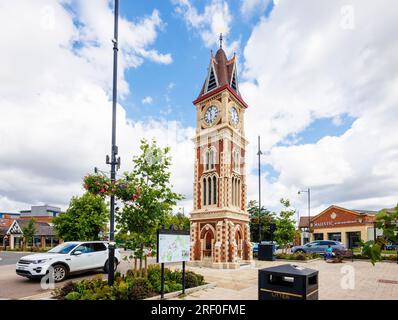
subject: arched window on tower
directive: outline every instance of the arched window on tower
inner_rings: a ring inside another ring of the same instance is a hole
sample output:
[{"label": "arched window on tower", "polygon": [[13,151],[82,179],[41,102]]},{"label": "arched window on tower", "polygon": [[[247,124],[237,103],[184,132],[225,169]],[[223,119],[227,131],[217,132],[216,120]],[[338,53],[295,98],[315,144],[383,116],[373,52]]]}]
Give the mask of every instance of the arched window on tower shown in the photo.
[{"label": "arched window on tower", "polygon": [[205,169],[206,171],[209,170],[210,157],[209,150],[207,150],[205,154]]},{"label": "arched window on tower", "polygon": [[241,183],[240,179],[238,180],[237,193],[238,198],[237,202],[237,206],[240,207],[241,207],[241,191],[240,193],[241,187]]},{"label": "arched window on tower", "polygon": [[209,162],[210,160],[210,170],[213,170],[215,167],[216,158],[215,156],[215,152],[212,148],[210,151]]},{"label": "arched window on tower", "polygon": [[203,180],[203,205],[206,206],[207,194],[207,180],[205,177]]},{"label": "arched window on tower", "polygon": [[238,151],[234,151],[233,156],[233,169],[234,171],[239,173],[240,169],[240,158],[239,153]]},{"label": "arched window on tower", "polygon": [[214,175],[213,178],[213,204],[217,204],[217,179]]},{"label": "arched window on tower", "polygon": [[212,203],[212,182],[210,176],[208,179],[208,188],[209,186],[208,190],[209,188],[208,195],[208,204],[211,205]]},{"label": "arched window on tower", "polygon": [[235,179],[236,178],[232,177],[232,205],[234,205],[235,201]]}]

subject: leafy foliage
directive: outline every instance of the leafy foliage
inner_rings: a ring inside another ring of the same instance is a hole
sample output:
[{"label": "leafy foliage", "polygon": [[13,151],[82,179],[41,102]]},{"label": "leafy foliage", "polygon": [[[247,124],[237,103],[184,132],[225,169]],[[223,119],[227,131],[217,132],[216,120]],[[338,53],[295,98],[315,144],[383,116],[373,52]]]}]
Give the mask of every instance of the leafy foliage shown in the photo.
[{"label": "leafy foliage", "polygon": [[129,247],[134,251],[136,257],[142,258],[144,254],[144,248],[154,248],[156,243],[156,231],[162,226],[167,224],[170,215],[172,211],[172,207],[176,205],[177,201],[182,199],[182,196],[172,191],[172,187],[170,183],[170,171],[171,159],[168,155],[170,148],[163,149],[157,146],[156,141],[148,142],[142,139],[140,148],[142,153],[133,159],[134,169],[129,173],[125,173],[126,180],[131,182],[140,192],[140,195],[135,202],[128,202],[124,201],[123,208],[117,213],[117,220],[120,231],[130,243]]},{"label": "leafy foliage", "polygon": [[[70,282],[64,286],[55,290],[52,295],[57,299],[62,300],[141,300],[151,297],[160,293],[161,287],[161,270],[159,265],[152,265],[148,267],[147,277],[143,276],[138,272],[132,270],[128,270],[125,276],[119,273],[115,274],[115,281],[113,286],[109,287],[106,280],[105,282],[100,275],[90,280],[84,280],[76,283]],[[182,274],[180,270],[172,271],[165,268],[165,293],[182,290]],[[186,288],[196,287],[204,284],[204,277],[189,270],[186,274]]]},{"label": "leafy foliage", "polygon": [[393,212],[385,209],[381,210],[376,216],[375,223],[375,227],[382,230],[382,235],[376,239],[361,243],[362,249],[362,254],[370,259],[371,262],[374,266],[377,261],[383,260],[382,253],[383,248],[389,241],[394,242],[398,242],[398,204]]},{"label": "leafy foliage", "polygon": [[248,211],[250,218],[250,223],[251,241],[255,242],[259,242],[259,221],[261,226],[261,240],[271,240],[271,234],[269,230],[270,223],[275,223],[275,218],[274,214],[262,206],[260,212],[260,219],[259,216],[259,211],[258,202],[254,200],[250,200],[248,204]]},{"label": "leafy foliage", "polygon": [[166,227],[169,228],[173,225],[177,226],[180,229],[190,230],[190,221],[188,217],[183,214],[183,213],[180,212],[176,214],[175,215],[171,214],[168,215],[167,224],[166,222]]},{"label": "leafy foliage", "polygon": [[99,235],[100,231],[104,231],[108,220],[108,210],[103,198],[101,196],[87,193],[80,197],[72,197],[69,207],[66,212],[53,219],[54,227],[60,237],[65,241],[74,241],[78,240],[82,241],[95,240],[99,240]]},{"label": "leafy foliage", "polygon": [[36,223],[35,219],[31,219],[28,224],[24,227],[22,229],[23,236],[26,240],[26,241],[28,244],[31,240],[33,244],[33,239],[35,235],[36,231],[36,228],[35,223]]},{"label": "leafy foliage", "polygon": [[275,240],[282,248],[286,248],[288,244],[290,244],[294,240],[297,235],[297,232],[295,226],[295,221],[293,218],[295,214],[295,210],[290,208],[290,200],[281,198],[280,202],[283,206],[283,208],[276,218],[276,230],[274,234]]}]

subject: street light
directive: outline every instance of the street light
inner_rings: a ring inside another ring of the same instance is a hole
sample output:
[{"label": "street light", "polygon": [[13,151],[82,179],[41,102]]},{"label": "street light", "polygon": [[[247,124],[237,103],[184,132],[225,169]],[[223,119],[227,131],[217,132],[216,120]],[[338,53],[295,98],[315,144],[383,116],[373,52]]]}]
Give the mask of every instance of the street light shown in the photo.
[{"label": "street light", "polygon": [[310,207],[310,188],[306,189],[308,190],[300,190],[298,191],[298,195],[300,195],[302,193],[307,193],[308,197],[308,229],[309,241],[311,240],[310,237],[311,222]]},{"label": "street light", "polygon": [[261,156],[263,153],[261,152],[260,145],[260,136],[258,136],[258,154],[257,152],[258,158],[258,171],[259,189],[259,199],[258,216],[258,220],[259,244],[261,244],[261,225],[260,221],[261,213]]},{"label": "street light", "polygon": [[[112,116],[112,138],[111,157],[107,156],[106,163],[111,165],[111,181],[113,185],[116,180],[116,171],[120,166],[120,158],[117,158],[118,152],[118,148],[116,144],[116,121],[117,99],[117,79],[118,57],[118,31],[119,9],[119,0],[115,0],[114,23],[114,38],[112,39],[114,56],[113,63],[113,93]],[[110,198],[110,221],[109,244],[108,267],[108,285],[112,286],[114,282],[114,273],[115,251],[114,234],[115,196],[112,194]]]}]

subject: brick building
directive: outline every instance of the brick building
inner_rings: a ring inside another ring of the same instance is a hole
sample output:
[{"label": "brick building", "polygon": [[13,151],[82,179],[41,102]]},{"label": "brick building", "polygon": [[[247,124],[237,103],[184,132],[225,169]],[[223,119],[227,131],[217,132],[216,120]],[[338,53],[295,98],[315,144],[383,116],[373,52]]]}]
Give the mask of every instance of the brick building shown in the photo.
[{"label": "brick building", "polygon": [[[342,242],[347,248],[352,248],[358,246],[360,240],[366,241],[374,239],[374,226],[375,216],[379,211],[363,210],[354,210],[343,208],[338,206],[332,205],[317,215],[312,217],[309,224],[309,217],[305,216],[300,218],[299,224],[299,228],[301,232],[301,243],[303,244],[310,241],[321,240],[333,240]],[[380,230],[376,230],[376,237],[380,234]],[[310,225],[310,231],[308,234],[308,228]]]}]

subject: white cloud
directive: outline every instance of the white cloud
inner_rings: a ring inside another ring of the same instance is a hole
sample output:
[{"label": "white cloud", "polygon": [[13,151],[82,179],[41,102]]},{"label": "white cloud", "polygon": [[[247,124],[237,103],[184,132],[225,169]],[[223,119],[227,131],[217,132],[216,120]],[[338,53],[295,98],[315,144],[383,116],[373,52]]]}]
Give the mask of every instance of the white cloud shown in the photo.
[{"label": "white cloud", "polygon": [[151,96],[147,96],[143,99],[142,100],[142,104],[152,104],[153,102],[153,98]]},{"label": "white cloud", "polygon": [[[379,209],[386,206],[394,206],[398,200],[398,140],[398,127],[396,123],[398,119],[398,47],[395,37],[398,9],[387,0],[376,3],[372,1],[351,1],[353,16],[347,17],[347,10],[341,10],[346,4],[344,0],[327,2],[305,1],[280,1],[268,19],[262,18],[254,28],[244,52],[244,82],[240,84],[240,89],[250,106],[246,114],[248,141],[255,141],[258,134],[262,136],[265,163],[271,164],[280,174],[275,182],[265,182],[263,198],[264,205],[273,206],[280,197],[289,197],[300,207],[305,208],[306,197],[298,198],[297,193],[298,188],[312,187],[313,191],[312,203],[316,211],[331,204],[338,204],[353,208]],[[315,119],[331,118],[336,125],[341,123],[341,117],[346,114],[356,119],[349,130],[340,137],[324,137],[314,144],[279,146],[291,136],[304,131]],[[255,168],[255,154],[256,144],[251,144],[249,152],[249,170]],[[253,198],[257,198],[255,176],[249,176],[249,192]],[[350,23],[355,29],[346,28],[347,18],[354,19]]]},{"label": "white cloud", "polygon": [[241,0],[241,5],[240,9],[243,16],[245,17],[249,17],[253,15],[254,13],[258,14],[262,14],[266,8],[268,3],[271,1],[269,0]]},{"label": "white cloud", "polygon": [[[70,1],[76,10],[73,14],[60,5],[65,1],[42,0],[39,5],[29,0],[22,0],[14,2],[2,2],[0,6],[0,39],[0,61],[4,62],[0,74],[0,175],[0,210],[20,210],[39,203],[48,203],[61,206],[65,209],[72,195],[83,193],[81,185],[82,177],[96,166],[106,170],[110,169],[105,165],[105,155],[110,153],[111,113],[110,91],[112,76],[112,12],[107,1]],[[122,159],[122,171],[131,168],[131,157],[139,152],[139,141],[141,137],[156,138],[161,146],[177,144],[173,151],[173,172],[182,172],[186,178],[192,175],[192,164],[193,153],[190,139],[194,129],[181,127],[179,123],[168,123],[156,121],[134,122],[127,117],[125,109],[118,105],[117,141]],[[119,70],[121,90],[125,95],[129,89],[123,73],[128,68],[138,67],[146,59],[157,62],[167,55],[159,54],[150,47],[155,41],[162,24],[159,13],[155,10],[152,14],[134,23],[121,18],[120,66]],[[192,187],[175,174],[172,181],[178,192],[190,195]]]},{"label": "white cloud", "polygon": [[182,16],[188,27],[198,32],[205,46],[209,48],[213,48],[219,44],[219,36],[221,32],[224,36],[224,48],[227,54],[231,54],[239,48],[239,41],[228,42],[228,36],[230,32],[230,26],[233,20],[233,18],[229,8],[228,2],[224,0],[211,0],[205,7],[203,13],[199,13],[196,7],[192,4],[190,0],[172,0],[175,6],[175,11],[178,15]]}]

